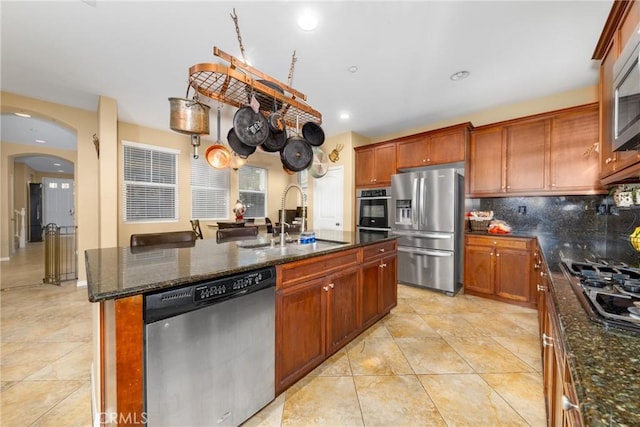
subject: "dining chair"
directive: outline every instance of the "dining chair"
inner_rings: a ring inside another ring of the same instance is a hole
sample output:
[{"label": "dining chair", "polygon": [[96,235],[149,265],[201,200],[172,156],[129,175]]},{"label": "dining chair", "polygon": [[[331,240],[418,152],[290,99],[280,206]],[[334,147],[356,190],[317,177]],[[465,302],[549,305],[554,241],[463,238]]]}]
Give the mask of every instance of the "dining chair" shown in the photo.
[{"label": "dining chair", "polygon": [[236,228],[218,229],[216,232],[216,238],[218,242],[230,241],[235,240],[246,240],[256,238],[258,234],[258,227],[239,227],[241,228]]},{"label": "dining chair", "polygon": [[178,231],[154,233],[136,234],[132,234],[130,237],[130,247],[138,247],[159,245],[163,245],[167,246],[175,244],[188,243],[194,243],[197,238],[196,233],[192,230],[187,230],[183,231]]},{"label": "dining chair", "polygon": [[203,239],[203,234],[201,229],[199,220],[197,219],[193,220],[190,220],[191,224],[193,230],[196,235],[196,238]]},{"label": "dining chair", "polygon": [[245,226],[245,222],[241,221],[242,222],[217,222],[218,228],[219,230],[222,229],[240,228],[244,228]]}]

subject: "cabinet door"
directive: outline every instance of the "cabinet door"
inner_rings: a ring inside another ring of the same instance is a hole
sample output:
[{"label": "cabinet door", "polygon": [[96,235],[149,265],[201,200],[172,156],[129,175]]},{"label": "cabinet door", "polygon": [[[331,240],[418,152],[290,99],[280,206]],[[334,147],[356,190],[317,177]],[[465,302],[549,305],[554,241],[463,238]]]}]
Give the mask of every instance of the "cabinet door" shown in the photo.
[{"label": "cabinet door", "polygon": [[355,166],[356,164],[355,183],[356,186],[370,186],[373,184],[375,164],[375,154],[373,148],[357,150],[355,154]]},{"label": "cabinet door", "polygon": [[465,259],[464,282],[465,289],[487,294],[494,294],[494,289],[493,283],[494,277],[494,248],[485,246],[477,246],[465,245]]},{"label": "cabinet door", "polygon": [[495,272],[495,291],[498,296],[512,300],[527,302],[531,301],[531,274],[532,262],[530,253],[525,251],[506,249],[498,247],[495,254],[496,269]]},{"label": "cabinet door", "polygon": [[600,183],[598,166],[599,162],[598,154],[594,147],[599,141],[598,104],[586,109],[553,117],[551,126],[550,169],[551,189],[555,191],[563,191],[564,193],[583,190],[598,190],[605,192]]},{"label": "cabinet door", "polygon": [[358,302],[358,279],[360,270],[358,266],[346,270],[343,272],[332,275],[322,289],[328,295],[327,310],[327,355],[331,354],[349,341],[357,334],[359,325]]},{"label": "cabinet door", "polygon": [[281,290],[276,292],[276,311],[278,315],[276,319],[276,346],[279,350],[276,354],[276,386],[277,392],[282,391],[299,379],[324,359],[325,351],[325,340],[324,327],[326,319],[324,306],[326,293],[323,289],[325,285],[325,278],[320,278],[309,282],[303,286],[294,287]]},{"label": "cabinet door", "polygon": [[545,190],[546,149],[549,138],[549,129],[548,120],[538,120],[508,126],[506,180],[506,192],[532,192]]},{"label": "cabinet door", "polygon": [[479,131],[474,131],[471,136],[470,145],[470,157],[469,162],[470,178],[470,194],[478,196],[504,193],[504,188],[503,179],[505,166],[503,162],[504,155],[503,130],[502,126]]},{"label": "cabinet door", "polygon": [[452,132],[440,134],[434,134],[429,137],[429,147],[428,160],[429,164],[440,164],[463,161],[465,156],[465,139],[466,131],[459,131],[455,132]]},{"label": "cabinet door", "polygon": [[381,259],[379,268],[380,270],[380,298],[381,304],[378,311],[382,314],[386,313],[397,305],[397,256],[394,252],[391,256],[387,256]]},{"label": "cabinet door", "polygon": [[391,181],[391,176],[396,173],[396,148],[395,144],[387,144],[376,147],[375,152],[374,177],[374,185],[390,185]]},{"label": "cabinet door", "polygon": [[377,320],[381,305],[379,287],[380,273],[379,260],[374,260],[363,264],[362,285],[362,321],[363,327],[366,327],[373,323]]},{"label": "cabinet door", "polygon": [[397,154],[397,169],[405,168],[409,168],[423,166],[427,165],[428,159],[428,150],[427,152],[428,139],[424,134],[415,138],[399,141],[396,146]]}]

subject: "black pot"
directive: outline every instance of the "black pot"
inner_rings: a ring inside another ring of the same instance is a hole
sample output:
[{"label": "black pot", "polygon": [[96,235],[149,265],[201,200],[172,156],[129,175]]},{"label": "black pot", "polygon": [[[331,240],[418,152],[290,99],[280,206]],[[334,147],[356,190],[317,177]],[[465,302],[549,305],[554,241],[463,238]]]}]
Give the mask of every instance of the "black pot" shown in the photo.
[{"label": "black pot", "polygon": [[238,137],[243,144],[256,147],[264,142],[268,138],[269,132],[269,125],[267,120],[261,112],[256,113],[250,105],[239,109],[236,112],[233,119],[233,127]]},{"label": "black pot", "polygon": [[227,138],[229,145],[235,153],[242,158],[246,158],[252,154],[256,151],[256,146],[252,146],[245,144],[241,141],[233,128],[231,128],[228,133]]},{"label": "black pot", "polygon": [[269,136],[264,143],[260,145],[260,148],[267,152],[277,152],[281,150],[286,142],[287,138],[287,133],[283,131],[284,132],[275,132],[270,129]]},{"label": "black pot", "polygon": [[312,122],[308,122],[303,125],[302,130],[302,135],[311,145],[315,146],[319,146],[323,144],[325,139],[324,130],[317,124]]},{"label": "black pot", "polygon": [[294,136],[288,138],[284,146],[280,152],[280,156],[284,167],[289,170],[294,172],[298,172],[308,168],[312,161],[313,154],[311,146],[307,140],[298,136]]}]

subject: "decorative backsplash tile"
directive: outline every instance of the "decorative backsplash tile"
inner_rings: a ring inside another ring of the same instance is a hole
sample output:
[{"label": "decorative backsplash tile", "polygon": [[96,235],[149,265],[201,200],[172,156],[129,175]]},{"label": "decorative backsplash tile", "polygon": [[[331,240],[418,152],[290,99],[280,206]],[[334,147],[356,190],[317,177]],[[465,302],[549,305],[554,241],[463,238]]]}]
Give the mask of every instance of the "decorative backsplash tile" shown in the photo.
[{"label": "decorative backsplash tile", "polygon": [[466,211],[473,210],[494,211],[494,218],[507,222],[516,234],[528,234],[537,236],[547,255],[549,263],[558,262],[562,253],[566,256],[576,257],[577,252],[584,257],[596,257],[624,262],[634,266],[640,266],[640,254],[632,246],[628,237],[640,223],[640,206],[617,207],[612,197],[600,195],[588,196],[521,197],[499,198],[466,199]]}]

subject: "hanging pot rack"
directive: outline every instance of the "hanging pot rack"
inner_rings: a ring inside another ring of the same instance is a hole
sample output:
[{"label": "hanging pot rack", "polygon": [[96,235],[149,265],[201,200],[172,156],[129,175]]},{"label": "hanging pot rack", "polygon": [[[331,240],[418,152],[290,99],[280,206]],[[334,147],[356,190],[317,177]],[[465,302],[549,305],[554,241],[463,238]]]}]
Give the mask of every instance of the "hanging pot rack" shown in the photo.
[{"label": "hanging pot rack", "polygon": [[[202,95],[223,103],[239,108],[247,106],[253,94],[261,94],[260,98],[261,102],[260,109],[265,115],[277,110],[281,113],[287,126],[297,130],[299,123],[311,122],[320,125],[322,121],[322,115],[306,103],[307,96],[286,84],[260,71],[214,46],[213,54],[229,64],[202,63],[194,65],[189,68],[189,85]],[[266,84],[270,84],[280,88],[281,92]]]}]

